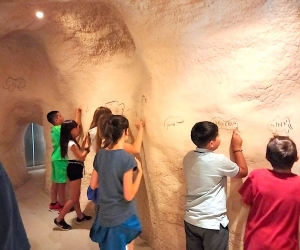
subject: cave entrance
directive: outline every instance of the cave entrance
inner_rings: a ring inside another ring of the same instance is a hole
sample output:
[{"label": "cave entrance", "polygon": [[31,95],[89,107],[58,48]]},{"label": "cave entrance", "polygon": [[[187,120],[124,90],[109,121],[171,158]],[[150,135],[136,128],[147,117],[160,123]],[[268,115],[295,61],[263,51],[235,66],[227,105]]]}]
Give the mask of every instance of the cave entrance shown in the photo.
[{"label": "cave entrance", "polygon": [[27,128],[24,138],[25,150],[25,156],[27,169],[30,170],[45,168],[45,164],[46,144],[45,145],[43,126],[40,125],[35,123],[30,123]]}]

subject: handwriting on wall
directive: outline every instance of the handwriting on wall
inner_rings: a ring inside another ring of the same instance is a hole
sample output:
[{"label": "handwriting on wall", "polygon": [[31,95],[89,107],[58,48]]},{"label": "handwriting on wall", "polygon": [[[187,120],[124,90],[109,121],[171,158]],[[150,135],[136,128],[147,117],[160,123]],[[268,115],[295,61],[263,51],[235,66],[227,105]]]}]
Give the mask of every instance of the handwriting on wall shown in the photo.
[{"label": "handwriting on wall", "polygon": [[6,82],[2,85],[4,89],[6,89],[11,92],[14,92],[15,89],[17,89],[21,91],[26,87],[26,80],[22,78],[15,78],[17,79],[10,77],[9,76],[6,80]]},{"label": "handwriting on wall", "polygon": [[164,126],[167,130],[170,127],[178,127],[180,125],[184,123],[184,120],[179,116],[174,117],[170,116],[166,119],[165,118],[164,125]]},{"label": "handwriting on wall", "polygon": [[225,129],[230,131],[231,130],[238,129],[238,123],[237,119],[234,118],[229,120],[223,120],[223,119],[219,117],[216,117],[212,119],[211,122],[217,125],[219,129]]},{"label": "handwriting on wall", "polygon": [[120,115],[123,115],[125,108],[125,104],[123,103],[119,103],[119,102],[115,100],[116,101],[111,101],[106,103],[105,106],[111,110],[113,114],[118,115],[116,114]]},{"label": "handwriting on wall", "polygon": [[293,129],[292,125],[291,124],[290,119],[287,117],[282,118],[280,117],[276,117],[275,119],[268,123],[267,127],[273,134],[279,132],[286,131],[284,132],[289,133],[289,131]]}]

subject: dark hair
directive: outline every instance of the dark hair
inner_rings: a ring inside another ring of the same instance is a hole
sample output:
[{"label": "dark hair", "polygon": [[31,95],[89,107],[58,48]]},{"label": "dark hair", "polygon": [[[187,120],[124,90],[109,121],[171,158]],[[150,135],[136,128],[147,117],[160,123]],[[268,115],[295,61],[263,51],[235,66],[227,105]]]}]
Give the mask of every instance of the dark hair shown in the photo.
[{"label": "dark hair", "polygon": [[57,115],[59,111],[52,111],[47,114],[47,118],[48,122],[54,125],[55,125],[54,122],[57,117]]},{"label": "dark hair", "polygon": [[218,129],[217,125],[211,122],[207,121],[201,121],[203,122],[199,122],[194,125],[191,131],[191,139],[195,145],[199,148],[205,148],[210,141],[214,141],[218,135]]},{"label": "dark hair", "polygon": [[96,143],[96,152],[102,148],[104,137],[103,139],[102,133],[102,129],[104,124],[107,118],[111,116],[111,114],[106,114],[108,113],[101,115],[98,120],[97,125]]},{"label": "dark hair", "polygon": [[279,136],[277,135],[270,139],[270,140],[267,146],[266,152],[266,156],[267,160],[271,163],[272,167],[276,169],[291,169],[295,161],[297,161],[297,149],[295,143],[287,136]]},{"label": "dark hair", "polygon": [[61,127],[60,138],[60,143],[61,157],[64,158],[67,156],[68,146],[68,144],[70,140],[74,141],[76,145],[80,148],[79,144],[78,143],[75,138],[72,137],[71,131],[78,126],[77,122],[73,120],[66,120],[62,123]]},{"label": "dark hair", "polygon": [[97,125],[98,119],[99,119],[101,115],[106,114],[112,114],[112,112],[109,108],[101,106],[96,109],[94,113],[92,123],[91,121],[90,129],[96,127]]},{"label": "dark hair", "polygon": [[102,134],[102,136],[104,139],[104,148],[108,147],[111,148],[116,144],[122,136],[123,133],[125,129],[128,129],[129,125],[128,119],[121,115],[111,115],[106,119],[105,120],[101,130]]}]

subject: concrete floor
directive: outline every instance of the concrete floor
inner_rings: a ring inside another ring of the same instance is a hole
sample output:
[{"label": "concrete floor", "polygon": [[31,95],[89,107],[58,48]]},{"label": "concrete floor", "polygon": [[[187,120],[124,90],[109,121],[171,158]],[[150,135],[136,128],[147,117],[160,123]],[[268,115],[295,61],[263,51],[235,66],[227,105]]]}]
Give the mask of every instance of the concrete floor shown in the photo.
[{"label": "concrete floor", "polygon": [[[93,222],[86,222],[79,225],[75,224],[76,213],[74,212],[69,213],[65,218],[66,222],[72,226],[72,230],[68,231],[62,231],[55,226],[53,222],[54,218],[57,217],[57,212],[48,212],[48,206],[50,199],[43,191],[44,183],[44,169],[29,171],[31,177],[29,181],[15,191],[24,225],[30,242],[32,250],[62,250],[66,249],[79,250],[94,250],[99,249],[98,244],[91,241],[89,237],[89,231]],[[141,238],[135,239],[135,250],[151,250]]]}]

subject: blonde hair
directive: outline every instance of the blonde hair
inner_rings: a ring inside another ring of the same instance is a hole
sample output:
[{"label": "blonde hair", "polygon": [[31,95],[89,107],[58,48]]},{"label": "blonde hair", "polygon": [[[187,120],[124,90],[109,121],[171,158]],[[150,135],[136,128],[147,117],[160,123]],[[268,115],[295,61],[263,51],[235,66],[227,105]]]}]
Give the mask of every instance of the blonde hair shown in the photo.
[{"label": "blonde hair", "polygon": [[90,129],[91,129],[97,126],[97,123],[101,115],[106,114],[112,114],[112,112],[109,108],[101,106],[97,108],[94,113],[92,123],[91,121]]}]

